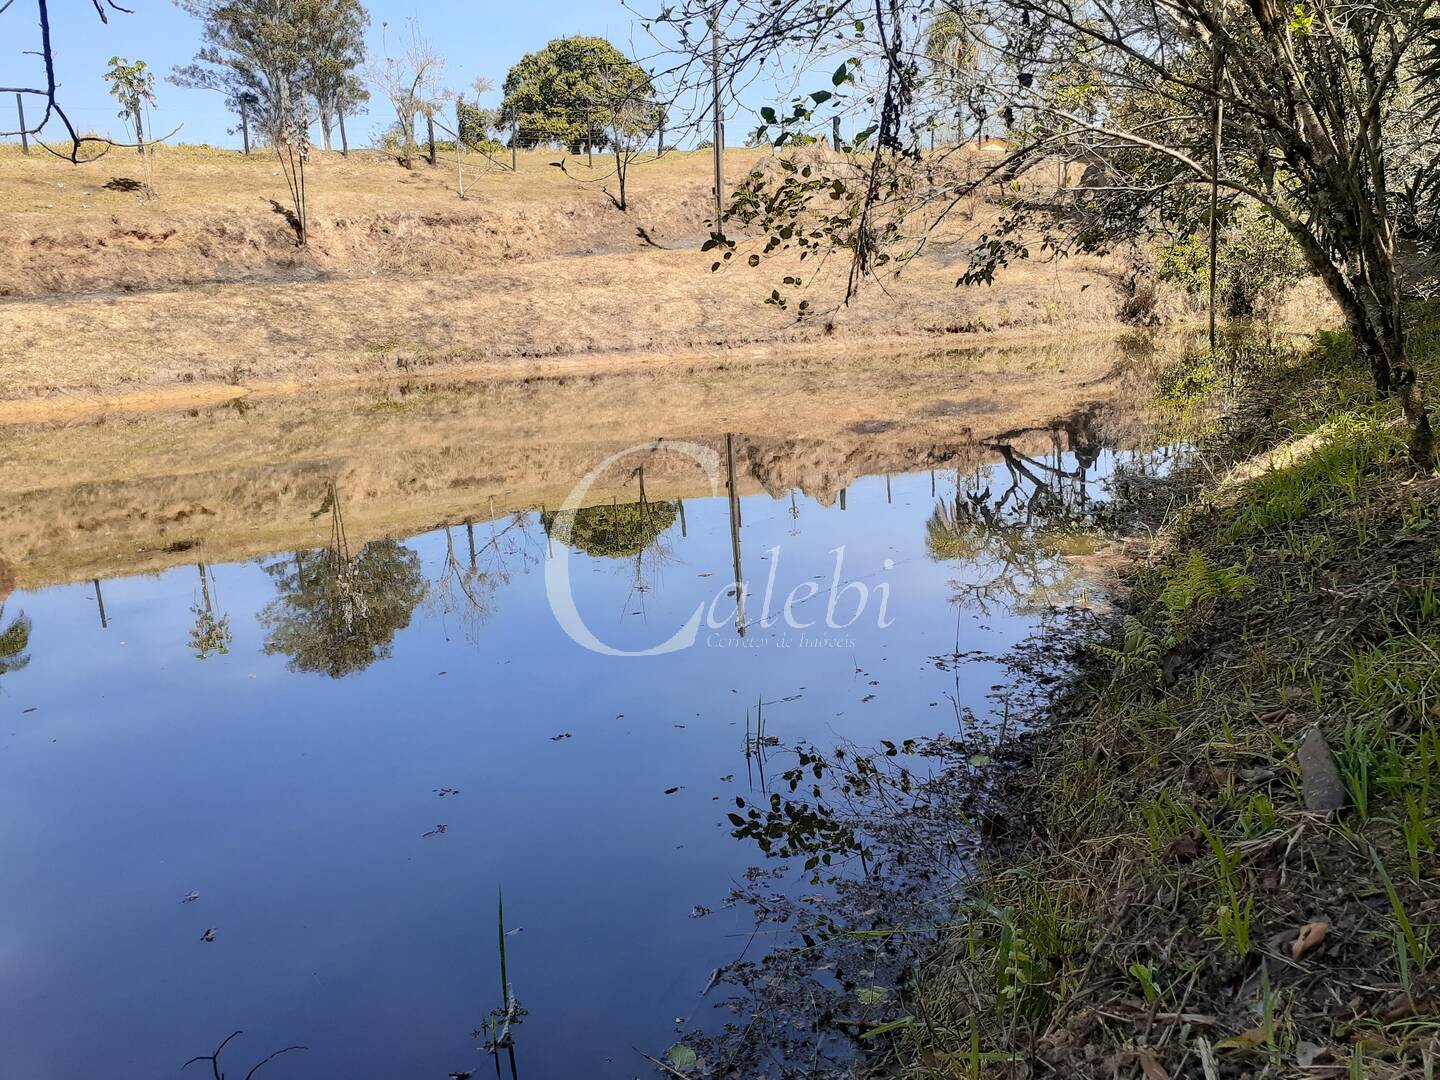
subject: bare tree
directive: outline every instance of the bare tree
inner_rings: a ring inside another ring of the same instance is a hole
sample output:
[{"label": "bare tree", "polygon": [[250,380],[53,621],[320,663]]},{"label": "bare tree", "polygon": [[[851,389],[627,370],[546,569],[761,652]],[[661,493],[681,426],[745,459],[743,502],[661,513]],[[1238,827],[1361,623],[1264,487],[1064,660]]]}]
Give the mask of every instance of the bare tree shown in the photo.
[{"label": "bare tree", "polygon": [[380,89],[395,111],[399,146],[398,159],[407,168],[412,167],[416,146],[416,116],[424,116],[431,127],[431,156],[433,165],[433,119],[447,97],[441,83],[446,62],[421,35],[417,24],[410,20],[408,41],[392,54],[387,43],[381,56],[369,58],[365,71],[367,80]]}]

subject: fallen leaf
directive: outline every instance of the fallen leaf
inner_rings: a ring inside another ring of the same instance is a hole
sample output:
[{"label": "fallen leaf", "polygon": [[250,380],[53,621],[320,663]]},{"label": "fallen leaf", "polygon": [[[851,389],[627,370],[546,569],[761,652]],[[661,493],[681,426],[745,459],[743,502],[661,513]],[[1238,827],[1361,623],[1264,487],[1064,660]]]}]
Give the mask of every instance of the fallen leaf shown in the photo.
[{"label": "fallen leaf", "polygon": [[1298,961],[1309,951],[1324,941],[1330,928],[1330,924],[1326,921],[1316,921],[1305,924],[1300,928],[1297,936],[1291,946],[1292,957]]},{"label": "fallen leaf", "polygon": [[1234,1036],[1219,1041],[1214,1044],[1215,1050],[1244,1050],[1253,1049],[1266,1043],[1266,1032],[1261,1028],[1252,1028]]},{"label": "fallen leaf", "polygon": [[213,928],[207,928],[202,935],[201,942],[211,942],[215,941],[217,929],[212,927]]},{"label": "fallen leaf", "polygon": [[683,790],[683,786],[677,786],[666,789],[664,792],[665,795],[672,795],[682,790]]},{"label": "fallen leaf", "polygon": [[1170,1075],[1160,1062],[1148,1051],[1139,1051],[1137,1057],[1146,1080],[1170,1080]]},{"label": "fallen leaf", "polygon": [[440,835],[444,835],[448,830],[448,824],[437,824],[433,830],[422,834],[424,838]]},{"label": "fallen leaf", "polygon": [[666,1059],[669,1065],[677,1071],[683,1072],[692,1069],[696,1066],[698,1059],[695,1051],[683,1044],[678,1043],[671,1046],[666,1054]]},{"label": "fallen leaf", "polygon": [[195,902],[200,898],[200,893],[197,891],[191,891],[184,896],[180,902],[183,904]]},{"label": "fallen leaf", "polygon": [[564,732],[555,736],[551,737],[551,741],[556,741],[556,742],[572,738],[572,734],[568,732]]}]

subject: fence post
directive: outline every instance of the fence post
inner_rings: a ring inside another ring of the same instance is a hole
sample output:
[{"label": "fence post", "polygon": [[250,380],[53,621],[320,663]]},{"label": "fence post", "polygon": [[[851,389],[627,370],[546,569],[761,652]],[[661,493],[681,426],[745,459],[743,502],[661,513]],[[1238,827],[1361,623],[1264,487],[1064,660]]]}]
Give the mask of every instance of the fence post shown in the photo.
[{"label": "fence post", "polygon": [[15,96],[19,121],[19,127],[22,149],[22,153],[28,156],[29,152],[28,134],[26,130],[26,124],[23,103],[23,97],[20,93],[16,93]]},{"label": "fence post", "polygon": [[519,128],[517,123],[512,129],[512,172],[518,172],[518,160],[517,153]]}]

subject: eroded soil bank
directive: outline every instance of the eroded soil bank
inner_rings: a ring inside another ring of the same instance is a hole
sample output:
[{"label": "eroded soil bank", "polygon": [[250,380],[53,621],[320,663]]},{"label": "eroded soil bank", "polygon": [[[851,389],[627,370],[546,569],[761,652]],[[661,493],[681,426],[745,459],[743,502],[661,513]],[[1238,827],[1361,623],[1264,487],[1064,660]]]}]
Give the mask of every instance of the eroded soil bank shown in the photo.
[{"label": "eroded soil bank", "polygon": [[[712,272],[713,253],[700,250],[710,231],[709,158],[677,152],[637,165],[631,182],[634,204],[622,213],[604,192],[603,178],[570,161],[562,173],[542,150],[521,155],[518,170],[470,163],[462,201],[455,169],[424,166],[408,172],[378,153],[317,154],[313,165],[310,241],[301,249],[284,216],[282,180],[270,159],[192,147],[161,148],[155,163],[155,198],[147,198],[134,161],[110,155],[78,168],[0,146],[0,406],[14,419],[19,401],[32,403],[31,417],[143,400],[212,400],[240,389],[412,379],[423,373],[612,360],[621,366],[640,354],[713,356],[739,350],[819,346],[844,351],[1094,331],[1114,333],[1135,322],[1177,325],[1197,316],[1196,300],[1137,276],[1144,253],[1018,262],[989,287],[956,288],[977,239],[995,226],[1003,191],[987,191],[947,214],[903,273],[870,283],[847,302],[844,257],[799,263],[782,256]],[[764,302],[785,277],[803,278],[807,313]],[[1326,309],[1313,288],[1300,287],[1285,315],[1310,321]],[[735,150],[728,159],[737,181],[751,168],[775,168],[768,151]],[[946,167],[980,168],[967,150]]]}]

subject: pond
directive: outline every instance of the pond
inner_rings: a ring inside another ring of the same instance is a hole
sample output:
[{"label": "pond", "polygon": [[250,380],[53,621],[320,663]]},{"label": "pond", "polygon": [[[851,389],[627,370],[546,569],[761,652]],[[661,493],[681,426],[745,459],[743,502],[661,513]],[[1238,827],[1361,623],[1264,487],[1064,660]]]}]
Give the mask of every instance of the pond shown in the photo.
[{"label": "pond", "polygon": [[714,1024],[713,975],[753,944],[755,915],[725,898],[764,857],[727,816],[768,784],[755,770],[792,743],[872,745],[952,729],[960,712],[998,724],[1002,655],[1032,632],[1048,603],[1077,603],[1109,519],[1116,478],[1164,471],[1134,401],[1143,357],[1107,343],[1069,361],[1079,382],[1056,401],[1019,386],[1057,368],[1053,353],[870,360],[832,378],[818,361],[766,378],[736,367],[684,373],[383,388],[339,398],[224,403],[185,413],[78,419],[3,432],[14,461],[0,539],[14,582],[0,624],[0,996],[6,1074],[36,1079],[169,1077],[237,1031],[220,1062],[234,1076],[289,1045],[258,1076],[433,1077],[491,1069],[483,1029],[510,992],[525,1012],[510,1032],[521,1076],[639,1076],[688,1028]]}]

